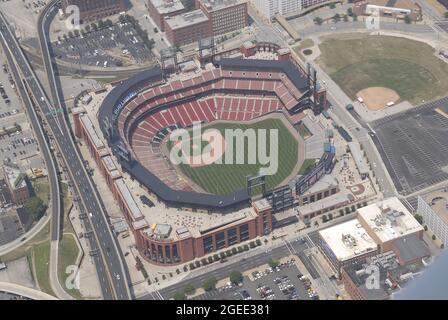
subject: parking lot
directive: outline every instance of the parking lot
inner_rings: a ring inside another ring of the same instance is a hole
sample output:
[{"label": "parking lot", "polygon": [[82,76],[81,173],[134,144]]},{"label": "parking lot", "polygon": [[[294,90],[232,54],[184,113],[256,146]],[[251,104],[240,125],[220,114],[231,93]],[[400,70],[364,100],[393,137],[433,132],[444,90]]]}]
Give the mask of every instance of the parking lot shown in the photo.
[{"label": "parking lot", "polygon": [[228,283],[223,287],[214,290],[195,297],[195,300],[301,300],[320,299],[311,287],[310,280],[305,277],[300,273],[293,260],[280,265],[276,268],[269,268],[264,270],[254,271],[252,274],[253,281],[247,276],[244,277],[243,283],[239,286]]},{"label": "parking lot", "polygon": [[[6,161],[10,161],[15,163],[22,167],[26,170],[33,166],[36,167],[42,167],[43,163],[39,156],[39,150],[37,142],[34,137],[32,130],[29,124],[22,105],[17,96],[15,89],[15,85],[10,75],[8,66],[2,63],[0,74],[0,118],[1,128],[0,141],[0,162]],[[7,133],[3,129],[8,129]]]},{"label": "parking lot", "polygon": [[143,42],[130,22],[122,23],[118,22],[112,26],[104,28],[100,30],[90,31],[84,35],[81,33],[78,37],[74,36],[65,38],[60,36],[53,44],[54,55],[59,59],[75,65],[79,64],[81,58],[81,64],[90,66],[106,68],[111,67],[117,67],[147,63],[153,59],[153,55]]},{"label": "parking lot", "polygon": [[440,100],[426,104],[409,111],[375,121],[372,124],[374,131],[371,135],[385,163],[397,189],[402,195],[407,195],[448,179],[448,147],[446,138],[448,134],[448,97]]}]

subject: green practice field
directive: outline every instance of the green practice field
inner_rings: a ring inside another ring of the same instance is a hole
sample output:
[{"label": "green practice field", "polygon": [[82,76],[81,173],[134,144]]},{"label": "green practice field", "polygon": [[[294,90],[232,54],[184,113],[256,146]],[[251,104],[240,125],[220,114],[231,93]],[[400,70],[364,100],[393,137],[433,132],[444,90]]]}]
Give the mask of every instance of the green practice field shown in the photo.
[{"label": "green practice field", "polygon": [[[215,163],[201,166],[193,166],[183,163],[178,165],[183,173],[208,193],[219,194],[226,194],[246,187],[246,175],[257,175],[260,168],[270,166],[260,164],[258,157],[255,164],[248,164],[248,146],[247,139],[245,139],[244,148],[244,164],[219,164]],[[240,129],[244,131],[248,129],[266,129],[267,145],[267,156],[270,157],[270,138],[269,130],[274,129],[278,129],[278,169],[276,174],[267,177],[267,186],[270,188],[277,186],[293,172],[298,160],[298,143],[291,133],[279,119],[267,119],[253,124],[231,123],[214,123],[203,129],[214,129],[219,130],[222,135],[225,136],[225,129]],[[174,144],[170,140],[167,145],[170,152]],[[209,143],[202,141],[202,147],[204,147]],[[236,148],[236,140],[234,140],[234,151]],[[226,150],[221,158],[225,159]],[[235,159],[236,150],[232,153]],[[272,162],[277,158],[272,157]]]},{"label": "green practice field", "polygon": [[436,57],[434,48],[421,42],[398,37],[367,35],[360,36],[349,36],[338,38],[324,38],[319,46],[322,53],[318,61],[324,69],[352,99],[356,100],[356,94],[361,90],[372,87],[385,87],[396,91],[401,98],[415,104],[421,103],[423,100],[428,101],[446,96],[448,91],[448,64]]}]

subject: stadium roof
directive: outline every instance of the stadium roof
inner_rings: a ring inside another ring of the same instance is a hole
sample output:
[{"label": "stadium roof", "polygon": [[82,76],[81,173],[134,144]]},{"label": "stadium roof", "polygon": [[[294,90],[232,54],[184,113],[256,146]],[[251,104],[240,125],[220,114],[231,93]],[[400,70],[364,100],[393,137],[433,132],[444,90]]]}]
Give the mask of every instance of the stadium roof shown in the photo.
[{"label": "stadium roof", "polygon": [[283,61],[275,60],[268,60],[246,59],[239,59],[223,58],[216,63],[225,68],[239,68],[252,69],[258,71],[273,70],[280,71],[286,74],[293,84],[302,92],[308,88],[308,79],[304,74],[297,70],[297,67],[291,61],[287,60]]},{"label": "stadium roof", "polygon": [[104,124],[107,118],[110,120],[106,122],[110,122],[113,112],[119,100],[127,94],[132,88],[145,85],[147,86],[151,83],[162,79],[162,71],[159,67],[155,67],[150,69],[143,71],[135,75],[130,78],[123,81],[112,90],[106,97],[103,101],[99,110],[98,114],[98,118],[101,128],[104,134],[106,132],[106,128],[104,128]]}]

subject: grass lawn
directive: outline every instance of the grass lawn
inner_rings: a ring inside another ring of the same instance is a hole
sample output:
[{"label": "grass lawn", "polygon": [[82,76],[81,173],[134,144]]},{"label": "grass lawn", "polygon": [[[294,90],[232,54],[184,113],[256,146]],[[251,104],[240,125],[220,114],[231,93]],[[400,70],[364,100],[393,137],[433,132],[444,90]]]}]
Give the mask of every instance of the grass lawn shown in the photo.
[{"label": "grass lawn", "polygon": [[358,35],[351,38],[323,38],[320,47],[322,54],[318,61],[324,69],[352,99],[356,99],[356,93],[363,89],[370,87],[385,87],[395,90],[400,96],[402,100],[407,100],[415,104],[436,99],[447,95],[448,89],[448,65],[434,55],[435,49],[428,45],[417,41],[397,37],[383,36]]},{"label": "grass lawn", "polygon": [[[247,138],[245,142],[244,159],[245,164],[212,164],[207,166],[197,167],[192,167],[187,164],[179,164],[180,168],[184,174],[190,178],[207,192],[217,194],[226,194],[246,187],[246,175],[257,175],[260,168],[270,166],[268,165],[261,165],[258,158],[255,164],[248,164],[248,149]],[[217,123],[207,127],[217,129],[224,135],[225,129],[242,129],[243,131],[247,129],[266,129],[267,143],[269,149],[269,129],[278,129],[278,169],[276,174],[267,177],[267,187],[272,188],[276,186],[291,174],[297,162],[298,146],[298,142],[279,119],[268,119],[252,124],[230,123]],[[266,153],[270,155],[270,150]],[[254,189],[254,194],[258,191]],[[275,161],[275,157],[271,160]]]},{"label": "grass lawn", "polygon": [[41,198],[44,203],[44,204],[48,206],[50,198],[50,186],[47,177],[41,177],[43,178],[38,178],[32,181],[32,186],[35,193],[39,198]]},{"label": "grass lawn", "polygon": [[50,246],[50,242],[47,241],[34,246],[31,252],[33,259],[34,257],[35,274],[35,278],[41,290],[51,295],[55,296],[51,288],[49,277]]},{"label": "grass lawn", "polygon": [[[64,234],[59,244],[58,274],[61,285],[65,288],[65,282],[67,278],[72,273],[66,273],[67,266],[76,264],[76,260],[79,253],[79,249],[74,238],[73,234]],[[78,290],[74,289],[70,290],[66,289],[67,292],[77,299],[83,299]]]}]

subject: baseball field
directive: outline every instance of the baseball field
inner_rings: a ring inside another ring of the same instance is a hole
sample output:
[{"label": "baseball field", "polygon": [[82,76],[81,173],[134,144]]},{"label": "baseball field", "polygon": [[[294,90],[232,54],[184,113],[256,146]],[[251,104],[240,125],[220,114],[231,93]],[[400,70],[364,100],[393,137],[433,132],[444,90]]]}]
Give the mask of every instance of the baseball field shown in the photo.
[{"label": "baseball field", "polygon": [[[299,147],[298,141],[280,119],[265,119],[258,122],[251,123],[217,122],[204,127],[202,131],[213,129],[217,130],[224,137],[219,141],[223,144],[222,152],[217,155],[216,152],[212,157],[214,163],[201,164],[196,161],[194,165],[186,161],[180,164],[179,167],[183,174],[190,179],[208,193],[219,194],[226,194],[246,187],[246,176],[251,175],[258,175],[260,168],[269,167],[275,160],[279,163],[273,165],[277,167],[275,174],[267,176],[267,187],[271,188],[278,185],[296,171],[301,165],[298,155]],[[237,148],[238,144],[237,139],[233,140],[233,151],[232,155],[233,162],[229,163],[226,159],[226,155],[229,151],[230,145],[227,134],[228,130],[240,129],[244,132],[254,130],[257,142],[244,138],[244,149]],[[171,153],[176,146],[179,149],[175,152],[183,152],[189,148],[192,152],[200,146],[194,144],[192,148],[190,142],[175,143],[170,141],[167,145]],[[272,142],[278,146],[278,150],[276,156],[271,152],[271,130],[277,130],[278,140]],[[264,152],[270,160],[268,164],[262,163],[259,152],[261,148],[265,148]],[[256,146],[256,160],[251,162],[249,155],[249,150],[254,151],[251,147]],[[244,154],[244,159],[243,163],[237,163],[236,158],[240,151]],[[259,141],[262,135],[266,137],[266,142],[260,145]],[[207,147],[209,142],[201,142],[201,148]],[[262,190],[254,190],[256,194]],[[218,163],[219,157],[222,163]],[[265,130],[266,134],[259,129]],[[193,159],[190,155],[188,159]],[[179,145],[183,143],[188,145]]]},{"label": "baseball field", "polygon": [[[438,58],[434,48],[424,43],[404,38],[388,36],[364,35],[347,35],[338,37],[322,37],[322,42],[319,46],[322,53],[317,61],[339,86],[354,100],[360,95],[369,98],[369,89],[373,90],[371,96],[379,96],[374,92],[380,92],[380,97],[383,87],[384,95],[390,96],[383,103],[388,99],[397,100],[393,102],[406,100],[414,104],[419,104],[423,102],[446,96],[448,91],[448,64]],[[372,100],[373,105],[377,102]]]}]

